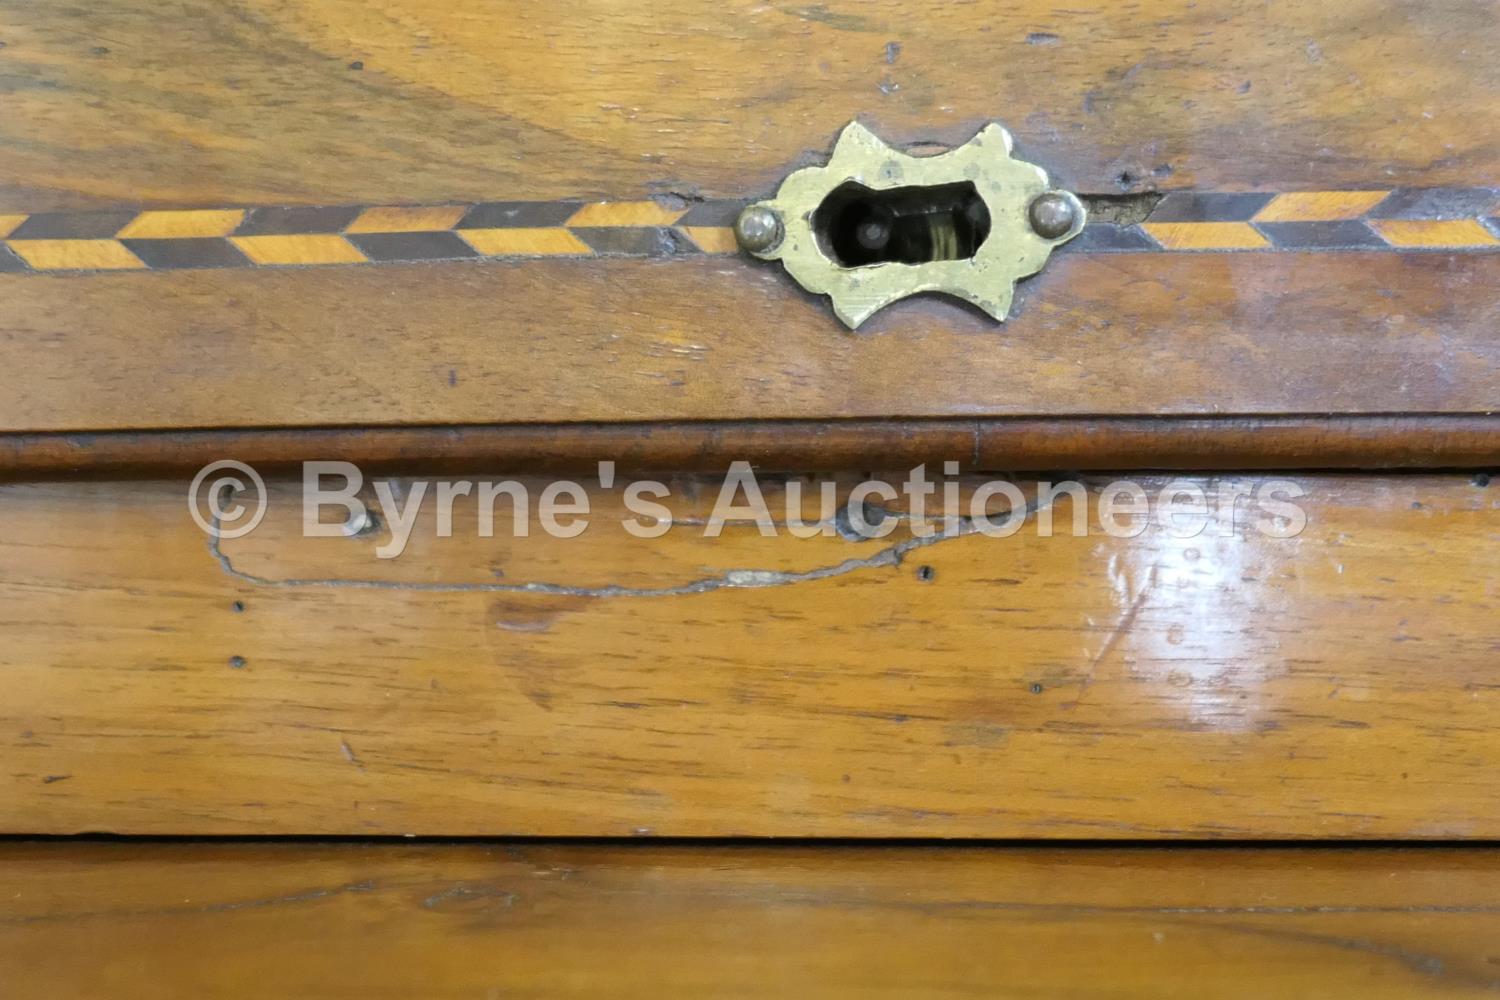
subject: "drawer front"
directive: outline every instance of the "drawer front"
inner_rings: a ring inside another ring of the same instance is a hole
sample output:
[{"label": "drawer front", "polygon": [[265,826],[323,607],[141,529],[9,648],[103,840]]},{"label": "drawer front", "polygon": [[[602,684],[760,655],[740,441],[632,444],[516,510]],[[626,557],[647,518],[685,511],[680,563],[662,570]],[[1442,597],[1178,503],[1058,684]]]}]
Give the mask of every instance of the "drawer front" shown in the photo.
[{"label": "drawer front", "polygon": [[[597,3],[545,10],[505,2],[471,13],[420,0],[187,3],[166,33],[156,4],[109,0],[63,18],[46,4],[16,7],[0,66],[38,83],[12,92],[0,131],[0,301],[0,432],[115,432],[160,429],[828,420],[1385,415],[1478,420],[1494,435],[1497,305],[1497,68],[1482,40],[1498,30],[1492,4],[1362,1],[1335,11],[1301,5],[1161,4],[1066,13],[1042,3],[801,5],[673,0],[632,10]],[[1004,326],[950,300],[916,299],[884,309],[853,335],[776,267],[737,253],[730,227],[740,204],[771,194],[789,170],[825,159],[839,130],[855,119],[899,147],[959,146],[994,119],[1009,126],[1019,152],[1087,201],[1093,222],[1028,282]],[[1444,460],[1442,424],[1425,425],[1423,444]]]},{"label": "drawer front", "polygon": [[[708,529],[721,501],[718,479],[664,482],[674,526],[659,539],[636,538],[620,491],[591,484],[586,530],[560,539],[533,515],[522,538],[502,500],[492,537],[483,537],[477,499],[456,501],[445,538],[431,489],[399,550],[390,549],[401,509],[358,537],[305,537],[299,481],[270,480],[263,522],[245,537],[209,540],[187,515],[182,480],[18,485],[0,489],[0,587],[6,619],[0,730],[8,734],[0,829],[25,833],[699,836],[1439,838],[1500,836],[1492,702],[1500,496],[1484,476],[1133,479],[1155,501],[1166,488],[1196,490],[1213,517],[1167,530],[1160,517],[1124,519],[1129,537],[1104,531],[1100,505],[1113,476],[1075,480],[1077,493],[1021,482],[1025,518],[1007,538],[984,535],[967,523],[921,538],[905,520],[884,538],[860,539],[840,524],[811,539],[791,536],[785,489],[766,478],[769,538],[753,522]],[[817,492],[789,509],[819,528]],[[404,478],[386,489],[410,504],[415,484]],[[523,480],[535,505],[548,479]]]}]

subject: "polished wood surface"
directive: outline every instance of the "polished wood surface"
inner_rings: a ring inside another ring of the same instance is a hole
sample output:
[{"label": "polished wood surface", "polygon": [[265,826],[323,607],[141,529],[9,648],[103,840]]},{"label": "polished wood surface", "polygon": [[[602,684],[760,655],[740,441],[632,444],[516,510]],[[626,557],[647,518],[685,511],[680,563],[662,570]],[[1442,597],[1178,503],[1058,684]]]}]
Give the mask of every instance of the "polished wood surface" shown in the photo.
[{"label": "polished wood surface", "polygon": [[187,0],[167,10],[147,0],[104,0],[75,8],[6,0],[0,73],[28,84],[10,89],[0,132],[0,212],[131,205],[216,208],[248,204],[366,204],[665,194],[737,197],[767,193],[794,162],[824,152],[839,128],[857,116],[896,141],[962,142],[991,117],[1007,121],[1023,150],[1076,189],[1093,192],[1166,188],[1319,190],[1489,184],[1500,174],[1500,73],[1487,44],[1500,28],[1495,7],[1481,0],[1413,5],[1392,0],[1356,0],[1338,5],[1158,0],[1063,10],[1045,0],[990,2],[666,0],[640,5],[597,0],[558,7],[505,0],[455,5],[438,0]]},{"label": "polished wood surface", "polygon": [[8,999],[74,998],[425,997],[927,997],[1263,1000],[1267,997],[1439,998],[1491,996],[1500,984],[1500,860],[1494,850],[1209,850],[934,848],[552,846],[154,845],[49,843],[0,846],[0,960]]},{"label": "polished wood surface", "polygon": [[453,537],[437,538],[430,509],[400,559],[375,558],[389,530],[368,537],[303,539],[295,488],[275,485],[266,521],[249,536],[212,547],[187,517],[184,482],[21,484],[0,489],[0,597],[7,641],[0,648],[0,828],[14,833],[375,834],[1492,838],[1500,835],[1500,732],[1495,725],[1497,488],[1484,476],[1298,476],[1308,526],[1291,540],[1211,525],[1201,536],[1067,537],[1070,501],[1054,510],[1057,537],[1039,537],[1039,516],[1007,540],[971,534],[937,541],[764,538],[749,524],[702,536],[717,487],[687,480],[671,484],[677,526],[661,540],[635,539],[621,529],[620,487],[595,495],[592,526],[577,539],[511,538],[503,502],[496,539],[475,538],[475,504],[456,505]]},{"label": "polished wood surface", "polygon": [[147,477],[194,471],[229,454],[259,469],[295,469],[301,462],[334,459],[356,462],[366,471],[396,469],[420,462],[424,469],[530,473],[594,471],[599,461],[613,461],[621,472],[723,472],[735,461],[748,461],[758,469],[797,472],[958,462],[968,471],[1024,469],[1102,470],[1119,468],[1192,471],[1221,470],[1500,468],[1500,414],[1426,416],[986,419],[487,425],[25,434],[0,435],[0,477],[10,480],[104,475]]},{"label": "polished wood surface", "polygon": [[1168,414],[1486,413],[1497,406],[1500,253],[1463,257],[1342,254],[1061,256],[1030,284],[1031,302],[1002,327],[941,301],[914,301],[880,314],[856,335],[840,328],[824,306],[792,293],[786,276],[747,260],[543,261],[521,264],[393,265],[373,268],[3,276],[5,336],[0,337],[0,430],[32,431],[271,426]]}]

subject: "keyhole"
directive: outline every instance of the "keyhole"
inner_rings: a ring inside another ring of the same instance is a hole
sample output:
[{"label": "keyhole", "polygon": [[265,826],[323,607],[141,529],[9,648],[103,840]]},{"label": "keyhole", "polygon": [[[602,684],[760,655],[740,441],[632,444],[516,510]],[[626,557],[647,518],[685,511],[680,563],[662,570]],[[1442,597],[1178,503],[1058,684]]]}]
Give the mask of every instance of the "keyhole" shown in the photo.
[{"label": "keyhole", "polygon": [[971,181],[930,187],[908,187],[879,191],[851,181],[830,193],[813,215],[813,229],[823,248],[841,267],[852,268],[891,263],[915,265],[935,261],[968,259],[975,256],[989,234],[991,223],[988,209]]}]

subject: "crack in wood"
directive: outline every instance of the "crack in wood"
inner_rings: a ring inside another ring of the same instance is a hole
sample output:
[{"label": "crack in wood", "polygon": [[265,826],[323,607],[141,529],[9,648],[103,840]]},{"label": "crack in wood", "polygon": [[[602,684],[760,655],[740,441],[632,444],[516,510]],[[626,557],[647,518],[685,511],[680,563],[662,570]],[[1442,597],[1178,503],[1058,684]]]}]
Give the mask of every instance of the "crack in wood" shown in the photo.
[{"label": "crack in wood", "polygon": [[[224,573],[237,580],[261,587],[294,588],[311,587],[398,591],[402,592],[530,594],[598,598],[638,598],[686,596],[735,589],[762,589],[832,579],[871,569],[899,568],[910,553],[947,541],[980,533],[972,517],[951,518],[957,526],[925,537],[913,537],[884,548],[867,557],[846,559],[831,565],[796,571],[753,569],[731,569],[720,575],[674,585],[652,588],[611,585],[583,587],[547,582],[500,583],[416,582],[351,578],[270,578],[237,568],[229,555],[223,551],[217,531],[209,535],[207,549]],[[1051,501],[1033,499],[1023,507],[1027,522]]]}]

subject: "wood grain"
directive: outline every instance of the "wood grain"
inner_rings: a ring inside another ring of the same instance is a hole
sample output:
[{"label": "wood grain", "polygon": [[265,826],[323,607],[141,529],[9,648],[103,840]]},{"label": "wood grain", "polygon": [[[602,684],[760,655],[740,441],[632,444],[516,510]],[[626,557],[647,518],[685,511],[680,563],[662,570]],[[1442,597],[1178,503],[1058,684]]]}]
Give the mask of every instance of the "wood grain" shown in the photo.
[{"label": "wood grain", "polygon": [[1336,5],[1170,0],[1063,10],[1044,0],[997,2],[670,0],[634,5],[595,0],[560,7],[505,0],[455,5],[438,0],[182,0],[167,10],[149,0],[108,0],[77,7],[4,0],[0,60],[8,109],[0,128],[0,212],[130,204],[207,208],[259,203],[369,203],[680,194],[738,197],[766,193],[797,160],[826,151],[838,129],[857,116],[896,142],[961,142],[992,117],[1007,122],[1023,150],[1074,187],[1091,192],[1169,188],[1316,190],[1491,184],[1500,173],[1500,73],[1486,44],[1500,29],[1500,14],[1485,0],[1424,4],[1363,0]]},{"label": "wood grain", "polygon": [[856,336],[842,328],[824,305],[792,293],[784,273],[743,260],[575,261],[304,270],[0,276],[0,431],[46,431],[216,427],[1095,415],[1482,413],[1498,408],[1500,256],[1348,254],[1062,256],[1031,283],[1017,315],[1003,327],[943,301],[912,301],[882,313]]},{"label": "wood grain", "polygon": [[457,504],[453,537],[437,537],[430,511],[400,559],[375,558],[386,536],[303,539],[295,490],[274,483],[267,520],[250,536],[212,548],[186,516],[183,482],[24,484],[0,488],[0,595],[6,642],[0,646],[0,829],[20,833],[937,836],[1494,838],[1500,835],[1500,734],[1494,718],[1499,497],[1483,476],[1300,476],[1308,527],[1292,540],[1216,523],[1199,536],[1067,537],[1070,501],[1059,501],[1053,538],[1033,522],[1007,540],[971,535],[937,541],[764,538],[749,524],[706,539],[701,525],[717,490],[688,479],[671,484],[677,526],[661,540],[634,539],[622,530],[618,489],[596,495],[592,526],[576,539],[510,538],[504,503],[495,539],[475,538],[475,505]]},{"label": "wood grain", "polygon": [[0,957],[10,998],[242,998],[268,996],[405,998],[737,996],[1215,999],[1356,996],[1377,1000],[1492,996],[1500,977],[1500,863],[1494,850],[1047,850],[927,848],[552,846],[71,845],[52,843],[0,847]]}]

